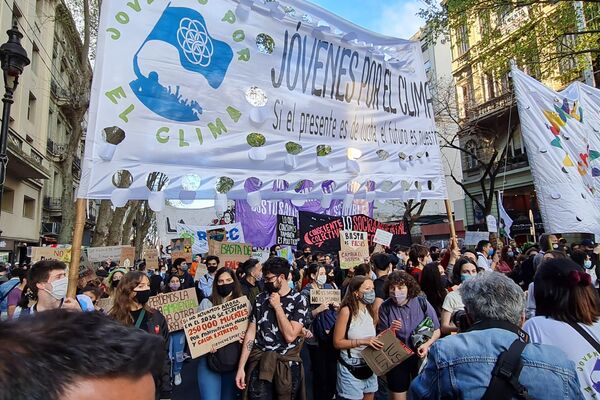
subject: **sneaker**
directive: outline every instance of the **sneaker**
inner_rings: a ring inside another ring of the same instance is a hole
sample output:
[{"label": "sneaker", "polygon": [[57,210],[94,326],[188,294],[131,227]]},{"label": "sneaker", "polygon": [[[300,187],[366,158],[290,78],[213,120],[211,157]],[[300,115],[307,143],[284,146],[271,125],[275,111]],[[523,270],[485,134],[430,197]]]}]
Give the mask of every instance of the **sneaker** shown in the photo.
[{"label": "sneaker", "polygon": [[177,386],[179,386],[182,382],[181,374],[180,373],[176,373],[174,377],[174,384]]}]

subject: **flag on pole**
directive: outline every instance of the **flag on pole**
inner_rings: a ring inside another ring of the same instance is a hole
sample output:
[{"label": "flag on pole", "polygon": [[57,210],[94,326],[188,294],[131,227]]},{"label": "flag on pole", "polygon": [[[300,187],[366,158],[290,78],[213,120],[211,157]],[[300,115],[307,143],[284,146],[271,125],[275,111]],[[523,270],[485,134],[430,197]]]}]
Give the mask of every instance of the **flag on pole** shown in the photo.
[{"label": "flag on pole", "polygon": [[504,208],[503,203],[503,192],[499,192],[499,197],[498,195],[499,201],[498,200],[499,214],[501,220],[502,220],[506,236],[510,239],[512,239],[510,232],[513,222],[512,218],[510,217]]}]

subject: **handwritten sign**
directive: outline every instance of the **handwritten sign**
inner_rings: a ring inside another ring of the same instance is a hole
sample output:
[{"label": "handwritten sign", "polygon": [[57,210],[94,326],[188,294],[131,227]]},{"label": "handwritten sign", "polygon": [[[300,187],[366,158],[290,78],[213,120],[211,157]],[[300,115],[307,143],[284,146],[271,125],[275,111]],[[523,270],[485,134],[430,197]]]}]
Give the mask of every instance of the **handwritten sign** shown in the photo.
[{"label": "handwritten sign", "polygon": [[171,258],[173,261],[179,258],[183,258],[188,263],[192,263],[192,244],[190,238],[177,238],[171,240]]},{"label": "handwritten sign", "polygon": [[413,351],[399,340],[392,331],[389,329],[379,334],[378,339],[384,343],[382,350],[376,350],[370,347],[368,347],[364,350],[361,353],[365,361],[377,376],[382,376],[401,363],[413,355]]},{"label": "handwritten sign", "polygon": [[121,249],[121,253],[119,259],[119,264],[124,267],[128,268],[133,266],[135,261],[135,248],[131,246],[123,246]]},{"label": "handwritten sign", "polygon": [[31,250],[32,250],[31,255],[32,262],[36,262],[45,259],[52,259],[62,261],[66,263],[69,263],[71,259],[71,248],[42,247],[32,247]]},{"label": "handwritten sign", "polygon": [[389,247],[393,238],[393,234],[388,232],[381,229],[377,229],[374,237],[373,242],[379,244]]},{"label": "handwritten sign", "polygon": [[339,254],[340,262],[340,267],[343,269],[350,269],[364,262],[369,259],[368,237],[367,232],[355,231],[346,231],[340,231],[340,247],[341,249]]},{"label": "handwritten sign", "polygon": [[145,249],[144,249],[142,258],[145,260],[147,269],[152,269],[156,270],[159,268],[158,264],[158,260],[159,256],[158,251],[156,248],[147,248]]},{"label": "handwritten sign", "polygon": [[109,260],[117,262],[118,261],[123,266],[125,266],[124,260],[128,260],[129,266],[133,265],[135,256],[135,248],[131,246],[120,246],[89,247],[86,249],[88,260],[91,262],[100,262]]},{"label": "handwritten sign", "polygon": [[296,217],[292,216],[281,215],[277,215],[276,244],[280,245],[291,246],[296,246],[298,243],[299,235],[297,225],[298,227],[298,222]]},{"label": "handwritten sign", "polygon": [[465,234],[464,245],[467,246],[476,246],[480,240],[489,240],[489,232],[476,232],[466,231]]},{"label": "handwritten sign", "polygon": [[247,260],[252,257],[252,245],[243,243],[226,242],[222,242],[210,240],[209,243],[209,254],[219,257],[222,266],[230,268],[234,270],[238,268],[238,264]]},{"label": "handwritten sign", "polygon": [[311,304],[318,304],[341,303],[341,291],[337,289],[310,289],[310,300]]},{"label": "handwritten sign", "polygon": [[218,349],[238,340],[242,334],[246,331],[248,325],[250,309],[247,297],[244,296],[211,308],[201,312],[193,314],[184,320],[184,330],[190,350],[192,358],[196,358],[210,352],[213,348]]},{"label": "handwritten sign", "polygon": [[196,282],[198,282],[201,278],[203,276],[207,274],[208,272],[207,267],[205,264],[201,263],[200,262],[197,266],[195,273],[194,280]]},{"label": "handwritten sign", "polygon": [[185,318],[196,313],[196,311],[198,304],[195,288],[188,289],[161,294],[151,297],[148,301],[149,307],[159,310],[164,316],[167,322],[170,332],[171,332],[183,329],[183,322]]}]

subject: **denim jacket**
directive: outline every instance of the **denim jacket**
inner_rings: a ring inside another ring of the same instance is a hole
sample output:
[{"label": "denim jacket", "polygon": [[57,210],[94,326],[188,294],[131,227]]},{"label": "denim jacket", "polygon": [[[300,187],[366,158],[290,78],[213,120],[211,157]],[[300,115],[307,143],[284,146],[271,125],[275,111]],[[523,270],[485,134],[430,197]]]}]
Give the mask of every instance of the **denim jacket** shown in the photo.
[{"label": "denim jacket", "polygon": [[[429,351],[426,365],[421,373],[411,384],[408,399],[481,399],[490,383],[492,371],[500,354],[509,348],[513,341],[517,339],[517,334],[507,330],[498,328],[491,328],[449,336],[435,342]],[[527,388],[529,396],[534,399],[583,399],[574,365],[561,350],[553,346],[534,344],[529,343],[521,355],[523,367],[518,381]]]}]

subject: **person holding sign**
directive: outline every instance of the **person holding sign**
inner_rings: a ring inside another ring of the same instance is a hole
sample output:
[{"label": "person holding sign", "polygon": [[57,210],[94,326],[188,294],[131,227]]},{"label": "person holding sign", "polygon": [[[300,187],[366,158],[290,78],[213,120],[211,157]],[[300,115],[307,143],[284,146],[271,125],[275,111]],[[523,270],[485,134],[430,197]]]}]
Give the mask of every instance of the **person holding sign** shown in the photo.
[{"label": "person holding sign", "polygon": [[333,343],[336,349],[340,350],[337,368],[337,398],[356,400],[373,400],[375,393],[378,389],[377,377],[366,363],[361,353],[368,345],[377,350],[383,349],[383,343],[377,339],[375,326],[377,321],[377,315],[374,309],[375,294],[373,281],[365,276],[355,276],[350,282],[335,324],[333,339]]},{"label": "person holding sign", "polygon": [[250,320],[245,337],[236,377],[236,383],[239,389],[245,390],[245,397],[251,400],[272,399],[283,399],[302,400],[306,399],[300,352],[302,341],[301,334],[309,312],[306,298],[288,286],[287,277],[290,272],[290,264],[286,259],[279,257],[272,257],[263,264],[263,273],[266,291],[258,295]]},{"label": "person holding sign", "polygon": [[154,376],[157,393],[168,394],[171,390],[170,370],[171,366],[170,360],[167,356],[168,352],[168,343],[169,329],[165,318],[160,311],[148,308],[147,303],[150,297],[150,283],[146,274],[138,271],[132,271],[124,275],[116,289],[113,305],[108,315],[115,320],[127,326],[133,326],[154,335],[158,335],[163,338],[164,354],[163,367],[161,373]]},{"label": "person holding sign", "polygon": [[404,271],[394,271],[389,276],[385,288],[389,296],[379,309],[379,321],[377,325],[377,331],[382,332],[390,328],[395,329],[396,337],[409,346],[416,353],[386,374],[391,400],[405,400],[411,382],[418,374],[419,358],[424,359],[427,355],[429,348],[440,336],[440,327],[436,312],[424,297],[419,297],[421,290],[414,278]]},{"label": "person holding sign", "polygon": [[329,342],[329,333],[334,328],[336,319],[336,313],[339,309],[340,305],[334,302],[330,303],[314,304],[310,302],[311,294],[311,290],[318,289],[334,289],[331,285],[327,283],[327,273],[325,265],[314,263],[310,263],[305,272],[309,282],[302,291],[302,295],[306,297],[307,301],[310,305],[310,311],[307,324],[313,334],[313,339],[306,339],[306,346],[309,352],[313,376],[313,400],[331,400],[335,394],[336,366],[337,359],[335,350],[332,343]]},{"label": "person holding sign", "polygon": [[[181,384],[182,380],[181,376],[181,372],[183,365],[184,355],[184,351],[186,340],[185,335],[183,331],[178,331],[169,333],[169,354],[172,364],[172,372],[174,384],[177,386]],[[169,293],[178,291],[182,289],[180,278],[175,275],[171,275],[163,291],[165,293]]]},{"label": "person holding sign", "polygon": [[[235,383],[236,371],[241,350],[241,343],[238,340],[225,346],[206,355],[200,357],[198,368],[198,382],[199,390],[202,400],[228,400],[236,398],[236,391]],[[228,268],[221,268],[215,274],[211,297],[202,300],[199,307],[200,312],[213,307],[243,296],[240,284],[234,271]]]}]

